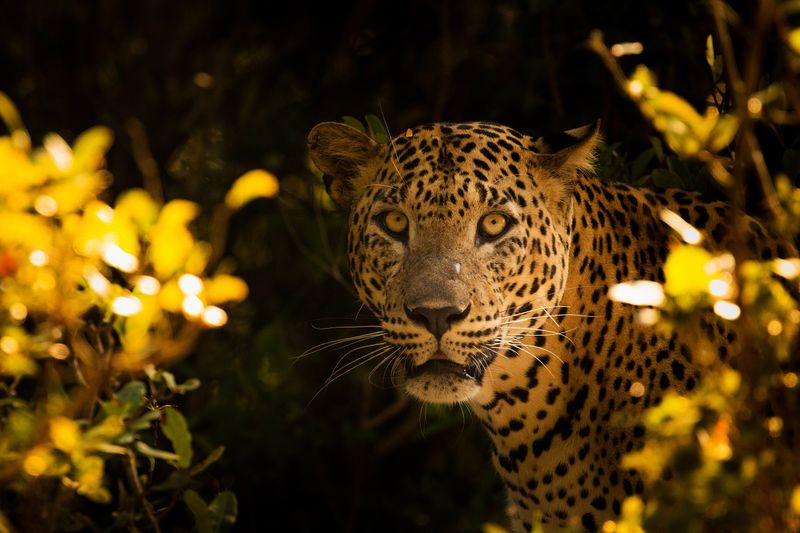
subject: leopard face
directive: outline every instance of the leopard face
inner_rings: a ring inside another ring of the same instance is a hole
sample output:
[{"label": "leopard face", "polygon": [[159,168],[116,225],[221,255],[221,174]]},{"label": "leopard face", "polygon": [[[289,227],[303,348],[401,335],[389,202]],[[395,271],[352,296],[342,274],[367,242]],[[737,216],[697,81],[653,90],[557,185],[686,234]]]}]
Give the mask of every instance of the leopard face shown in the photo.
[{"label": "leopard face", "polygon": [[394,377],[411,396],[427,402],[452,403],[473,399],[484,385],[504,371],[505,360],[527,349],[521,338],[540,329],[555,312],[565,290],[573,212],[570,185],[573,176],[588,164],[596,139],[596,128],[587,128],[564,135],[570,146],[559,150],[503,126],[485,123],[441,124],[413,129],[384,145],[378,145],[362,133],[341,124],[327,123],[317,126],[309,136],[312,159],[326,176],[329,193],[349,215],[348,252],[351,274],[361,300],[381,321],[387,354],[393,358]]}]

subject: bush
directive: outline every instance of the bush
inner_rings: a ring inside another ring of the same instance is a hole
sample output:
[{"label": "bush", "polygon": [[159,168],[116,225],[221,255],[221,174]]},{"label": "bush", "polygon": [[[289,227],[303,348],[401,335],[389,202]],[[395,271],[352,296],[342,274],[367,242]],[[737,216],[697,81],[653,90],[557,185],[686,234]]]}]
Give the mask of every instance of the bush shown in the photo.
[{"label": "bush", "polygon": [[122,192],[111,206],[101,200],[112,178],[104,168],[104,156],[113,139],[110,130],[98,126],[82,133],[71,146],[57,134],[46,135],[41,148],[32,149],[30,139],[11,101],[0,92],[0,113],[10,131],[0,139],[0,336],[0,498],[0,529],[50,530],[140,528],[160,530],[159,523],[182,499],[193,515],[199,531],[226,530],[236,519],[237,507],[234,493],[222,490],[208,504],[193,490],[195,479],[224,453],[219,447],[200,460],[193,456],[192,437],[187,422],[176,405],[179,396],[201,387],[197,378],[181,383],[164,367],[190,353],[203,329],[223,327],[228,317],[221,305],[243,300],[249,291],[244,281],[230,274],[231,265],[221,258],[229,215],[253,198],[276,195],[277,179],[260,169],[239,177],[216,212],[211,244],[196,239],[189,227],[199,208],[187,200],[156,201],[160,192],[135,189]]},{"label": "bush", "polygon": [[[786,80],[760,78],[760,57],[750,57],[742,74],[735,63],[728,27],[730,14],[718,0],[710,1],[718,38],[707,37],[706,54],[712,89],[703,115],[678,95],[658,88],[653,72],[640,64],[630,77],[625,77],[616,59],[627,45],[607,49],[598,33],[591,35],[589,46],[603,58],[620,85],[675,154],[697,170],[687,175],[703,172],[744,212],[748,174],[756,175],[773,234],[782,238],[787,256],[764,262],[747,259],[744,219],[730,221],[744,246],[728,251],[705,250],[701,233],[670,211],[661,212],[661,219],[675,229],[675,241],[664,266],[665,283],[622,283],[612,289],[618,300],[648,306],[639,312],[640,321],[662,329],[682,327],[709,309],[724,320],[738,321],[743,336],[740,353],[734,354],[731,364],[707,375],[696,391],[688,395],[668,394],[661,403],[645,412],[641,421],[646,429],[645,447],[626,456],[622,465],[639,471],[650,486],[651,497],[645,504],[637,496],[626,500],[620,521],[604,524],[603,531],[800,531],[800,473],[798,458],[800,431],[798,375],[800,371],[798,295],[800,291],[800,261],[794,248],[800,227],[800,192],[784,172],[771,177],[756,137],[756,125],[766,125],[776,132],[788,116],[797,117],[798,108],[790,105],[795,70],[786,72]],[[787,4],[781,10],[771,2],[759,2],[756,19],[772,21],[771,28],[784,40],[783,57],[796,70],[800,53],[796,31],[788,32],[785,26],[791,7]],[[657,185],[688,185],[676,170],[687,166],[661,154],[658,159],[673,164],[658,168],[639,180]],[[754,29],[748,37],[757,54],[767,37],[764,25]],[[701,358],[707,350],[698,339],[691,356]],[[720,42],[721,54],[714,52]]]}]

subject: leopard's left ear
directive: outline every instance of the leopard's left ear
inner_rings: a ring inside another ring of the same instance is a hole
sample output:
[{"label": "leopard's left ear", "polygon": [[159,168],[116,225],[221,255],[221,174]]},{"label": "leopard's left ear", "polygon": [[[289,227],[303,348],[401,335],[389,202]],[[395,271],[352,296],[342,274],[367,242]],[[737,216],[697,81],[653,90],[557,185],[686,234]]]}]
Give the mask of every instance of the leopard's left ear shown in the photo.
[{"label": "leopard's left ear", "polygon": [[572,194],[574,190],[578,171],[589,171],[593,167],[597,145],[600,141],[599,120],[588,125],[558,134],[537,139],[529,143],[531,171],[544,195],[546,201],[556,213],[561,215],[560,220],[567,221],[572,217]]},{"label": "leopard's left ear", "polygon": [[572,176],[576,170],[591,170],[595,161],[597,147],[601,140],[600,127],[600,121],[597,120],[590,124],[561,133],[537,139],[532,144],[532,149],[538,152],[538,158],[543,166],[547,166],[558,174],[564,176]]}]

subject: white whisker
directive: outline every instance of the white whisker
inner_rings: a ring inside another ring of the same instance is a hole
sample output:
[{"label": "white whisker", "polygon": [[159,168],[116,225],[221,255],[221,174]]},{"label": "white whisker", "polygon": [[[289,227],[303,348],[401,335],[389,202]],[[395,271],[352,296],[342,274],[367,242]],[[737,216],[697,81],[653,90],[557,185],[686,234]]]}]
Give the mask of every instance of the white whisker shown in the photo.
[{"label": "white whisker", "polygon": [[293,362],[328,349],[342,349],[362,341],[369,340],[383,336],[383,331],[375,331],[345,338],[327,341],[309,349],[297,356],[292,357]]},{"label": "white whisker", "polygon": [[368,375],[368,381],[374,385],[372,378],[375,373],[381,366],[386,365],[384,369],[384,373],[382,377],[382,382],[385,382],[386,374],[386,370],[389,366],[388,364],[392,359],[392,358],[396,357],[400,349],[399,347],[394,346],[390,346],[391,350],[389,350],[388,354],[375,365]]},{"label": "white whisker", "polygon": [[383,347],[381,350],[381,355],[383,350],[391,348],[382,341],[380,343],[376,343],[369,345],[355,348],[349,351],[338,360],[331,373],[331,376],[326,380],[325,384],[328,384],[342,375],[362,364],[373,357],[374,357],[376,350],[366,354],[361,355],[339,367],[343,360],[350,354],[363,349]]},{"label": "white whisker", "polygon": [[347,329],[381,329],[382,325],[378,324],[372,325],[354,325],[332,326],[319,326],[311,325],[312,329],[320,331],[330,330]]}]

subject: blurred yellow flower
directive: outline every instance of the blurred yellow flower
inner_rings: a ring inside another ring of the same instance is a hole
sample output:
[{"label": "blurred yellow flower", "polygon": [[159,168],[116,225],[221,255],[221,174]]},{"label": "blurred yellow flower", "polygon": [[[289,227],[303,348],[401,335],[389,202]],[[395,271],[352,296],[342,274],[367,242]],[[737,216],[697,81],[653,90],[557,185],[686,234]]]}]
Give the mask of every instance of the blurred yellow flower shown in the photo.
[{"label": "blurred yellow flower", "polygon": [[159,209],[158,206],[148,193],[142,189],[131,189],[121,194],[115,205],[115,210],[119,215],[127,218],[134,222],[141,232],[145,232],[149,231],[158,218]]},{"label": "blurred yellow flower", "polygon": [[40,445],[33,448],[28,451],[25,456],[22,463],[23,469],[29,476],[37,477],[46,473],[54,463],[54,459],[50,448],[44,445]]},{"label": "blurred yellow flower", "polygon": [[800,485],[795,486],[791,495],[790,502],[790,508],[793,513],[800,516]]},{"label": "blurred yellow flower", "polygon": [[77,473],[76,479],[77,487],[77,492],[99,503],[106,503],[110,501],[111,497],[110,493],[102,486],[104,469],[104,463],[103,459],[97,456],[76,457],[73,462]]},{"label": "blurred yellow flower", "polygon": [[59,449],[68,453],[72,451],[79,445],[81,434],[77,423],[73,420],[66,417],[61,416],[53,418],[50,422],[50,435],[54,446]]},{"label": "blurred yellow flower", "polygon": [[164,310],[175,313],[180,312],[184,294],[179,287],[176,280],[171,280],[163,286],[158,295],[159,302]]},{"label": "blurred yellow flower", "polygon": [[32,359],[25,355],[19,352],[6,353],[2,352],[0,355],[0,373],[6,374],[11,376],[18,377],[29,375],[36,375],[38,368]]},{"label": "blurred yellow flower", "polygon": [[231,209],[238,209],[247,203],[257,198],[261,197],[268,198],[276,195],[279,190],[279,184],[277,178],[271,173],[262,169],[256,169],[247,172],[237,179],[225,197],[225,204]]},{"label": "blurred yellow flower", "polygon": [[0,228],[14,228],[14,231],[0,231],[0,245],[18,245],[28,249],[33,249],[50,250],[52,243],[52,231],[50,226],[46,221],[37,215],[12,211],[6,211],[0,210]]},{"label": "blurred yellow flower", "polygon": [[682,308],[689,309],[693,307],[698,299],[707,293],[709,284],[713,277],[706,265],[712,260],[712,255],[702,247],[690,245],[681,245],[671,251],[663,267],[665,278],[664,288],[666,293],[676,299],[676,303]]},{"label": "blurred yellow flower", "polygon": [[90,172],[95,170],[103,164],[105,156],[113,141],[113,133],[109,128],[101,126],[95,126],[80,134],[75,141],[73,148],[73,166],[76,171]]},{"label": "blurred yellow flower", "polygon": [[243,301],[248,295],[248,286],[242,279],[231,275],[222,274],[214,277],[206,282],[205,289],[205,294],[206,298],[209,303],[218,304],[233,301]]},{"label": "blurred yellow flower", "polygon": [[148,258],[158,276],[164,279],[174,274],[186,264],[194,248],[195,240],[186,226],[198,213],[198,206],[192,202],[181,200],[174,200],[169,202],[163,207],[156,223],[150,233],[150,246],[148,252]]}]

